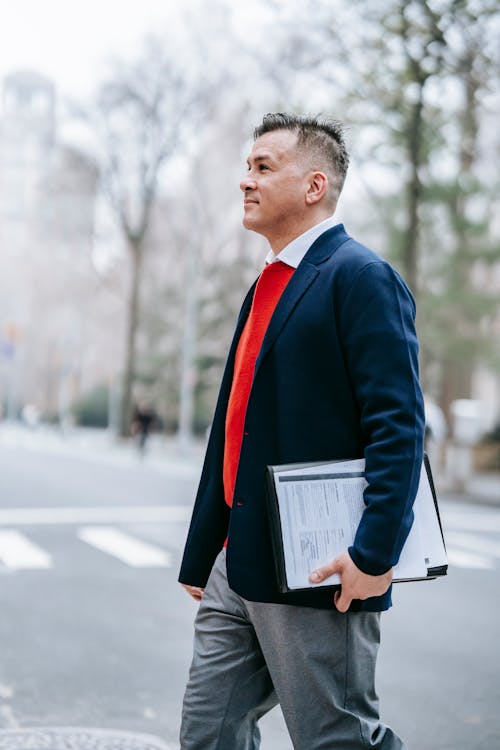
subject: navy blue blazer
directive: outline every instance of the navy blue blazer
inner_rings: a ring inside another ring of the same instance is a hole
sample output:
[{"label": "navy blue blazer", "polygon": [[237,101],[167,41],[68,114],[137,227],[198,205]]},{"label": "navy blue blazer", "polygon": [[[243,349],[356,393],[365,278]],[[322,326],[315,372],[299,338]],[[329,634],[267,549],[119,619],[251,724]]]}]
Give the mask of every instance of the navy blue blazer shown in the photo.
[{"label": "navy blue blazer", "polygon": [[[322,234],[311,246],[289,282],[273,314],[257,360],[247,411],[232,510],[225,504],[222,475],[226,410],[232,381],[236,348],[251,306],[255,283],[243,302],[225,368],[186,544],[179,579],[182,583],[204,587],[216,557],[228,536],[227,571],[230,588],[248,600],[334,608],[332,592],[321,588],[283,595],[277,590],[266,506],[265,470],[267,465],[365,457],[367,486],[364,497],[366,506],[350,555],[363,572],[378,576],[396,564],[413,520],[412,508],[418,484],[423,452],[424,412],[418,377],[418,347],[414,323],[415,303],[404,281],[388,263],[349,236],[340,224]],[[390,589],[386,595],[352,603],[352,610],[384,610],[391,605]]]}]

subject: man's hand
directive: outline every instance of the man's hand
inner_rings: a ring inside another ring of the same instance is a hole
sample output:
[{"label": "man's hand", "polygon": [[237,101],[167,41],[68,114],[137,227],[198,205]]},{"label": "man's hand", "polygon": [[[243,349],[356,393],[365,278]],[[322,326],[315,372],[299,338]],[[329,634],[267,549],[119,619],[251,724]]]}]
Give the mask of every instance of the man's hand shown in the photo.
[{"label": "man's hand", "polygon": [[201,601],[204,592],[203,588],[192,586],[184,584],[181,584],[186,591],[187,591],[189,595],[197,601]]},{"label": "man's hand", "polygon": [[311,573],[309,580],[313,583],[318,583],[336,573],[341,577],[341,589],[335,593],[334,598],[335,606],[339,612],[347,612],[353,599],[363,600],[375,596],[380,596],[387,591],[392,581],[393,573],[393,568],[381,575],[373,576],[364,573],[355,565],[347,550],[330,564],[322,567]]}]

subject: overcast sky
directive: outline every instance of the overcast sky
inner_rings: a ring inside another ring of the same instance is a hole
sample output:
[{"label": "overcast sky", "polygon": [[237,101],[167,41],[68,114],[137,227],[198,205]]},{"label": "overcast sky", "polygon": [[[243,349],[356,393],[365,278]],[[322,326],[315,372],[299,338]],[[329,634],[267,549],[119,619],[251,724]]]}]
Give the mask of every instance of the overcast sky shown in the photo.
[{"label": "overcast sky", "polygon": [[77,2],[69,0],[0,0],[0,79],[13,70],[24,68],[33,69],[53,79],[62,93],[77,96],[89,94],[101,77],[106,61],[113,56],[132,56],[140,44],[141,38],[148,32],[165,28],[173,16],[177,15],[177,8],[186,4],[186,0],[81,0]]}]

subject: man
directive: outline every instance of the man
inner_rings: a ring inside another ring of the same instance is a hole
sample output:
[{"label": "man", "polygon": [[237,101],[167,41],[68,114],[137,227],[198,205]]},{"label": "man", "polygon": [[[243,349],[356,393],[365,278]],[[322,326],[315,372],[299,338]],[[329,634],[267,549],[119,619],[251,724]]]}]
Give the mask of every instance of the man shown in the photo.
[{"label": "man", "polygon": [[137,405],[134,410],[131,427],[132,435],[138,438],[138,447],[141,458],[145,455],[147,441],[151,430],[153,429],[156,419],[156,415],[152,406],[146,400],[141,400]]},{"label": "man", "polygon": [[[185,550],[179,580],[200,605],[195,624],[194,655],[184,701],[181,750],[257,750],[261,741],[256,721],[279,701],[295,750],[401,749],[405,747],[392,730],[380,723],[374,682],[380,612],[389,607],[392,572],[412,523],[412,509],[422,462],[423,402],[419,385],[413,299],[401,278],[385,261],[350,237],[332,218],[349,163],[341,127],[337,122],[273,113],[258,127],[241,188],[244,195],[244,226],[265,236],[271,246],[265,269],[244,300],[226,365]],[[266,509],[265,470],[267,465],[359,457],[366,458],[366,507],[353,545],[331,564],[311,573],[311,585],[338,572],[342,589],[335,596],[325,587],[281,595],[277,589]]]}]

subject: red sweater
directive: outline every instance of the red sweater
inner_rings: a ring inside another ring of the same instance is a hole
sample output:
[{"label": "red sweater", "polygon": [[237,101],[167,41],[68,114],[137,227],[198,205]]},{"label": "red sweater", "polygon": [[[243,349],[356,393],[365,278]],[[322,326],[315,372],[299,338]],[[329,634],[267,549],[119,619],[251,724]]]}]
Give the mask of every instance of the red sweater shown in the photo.
[{"label": "red sweater", "polygon": [[295,269],[281,262],[277,261],[266,266],[259,277],[254,294],[251,309],[236,351],[233,378],[226,416],[223,476],[225,501],[231,508],[233,501],[234,491],[243,437],[245,419],[253,378],[256,361],[271,317],[284,290]]}]

